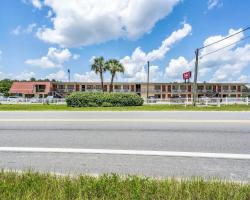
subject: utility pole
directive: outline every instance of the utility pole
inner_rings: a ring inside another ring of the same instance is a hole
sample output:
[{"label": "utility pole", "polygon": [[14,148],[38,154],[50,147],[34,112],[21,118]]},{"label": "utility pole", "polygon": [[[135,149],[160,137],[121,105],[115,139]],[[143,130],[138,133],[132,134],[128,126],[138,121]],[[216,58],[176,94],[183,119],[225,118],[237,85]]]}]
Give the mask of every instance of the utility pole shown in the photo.
[{"label": "utility pole", "polygon": [[[202,47],[196,49],[195,54],[195,70],[194,75],[193,92],[193,105],[196,106],[197,94],[197,80],[198,74],[199,56],[199,51],[203,49],[213,45],[219,43],[232,37],[242,32],[244,32],[250,29],[250,26],[246,28],[230,35],[212,43],[206,45]],[[227,45],[214,51],[208,53],[204,55],[203,53],[202,58],[204,57],[222,50],[230,46],[246,39],[250,37],[250,36],[246,36],[248,37],[242,38],[241,40],[234,42],[236,43],[232,43],[229,45]]]},{"label": "utility pole", "polygon": [[149,92],[149,73],[150,63],[148,60],[147,65],[148,63],[147,70],[147,102],[148,104]]},{"label": "utility pole", "polygon": [[70,69],[68,69],[68,82],[70,82]]},{"label": "utility pole", "polygon": [[198,72],[199,56],[199,48],[197,48],[195,52],[195,58],[196,56],[195,63],[195,71],[194,76],[193,91],[193,105],[196,106],[197,90],[197,82]]}]

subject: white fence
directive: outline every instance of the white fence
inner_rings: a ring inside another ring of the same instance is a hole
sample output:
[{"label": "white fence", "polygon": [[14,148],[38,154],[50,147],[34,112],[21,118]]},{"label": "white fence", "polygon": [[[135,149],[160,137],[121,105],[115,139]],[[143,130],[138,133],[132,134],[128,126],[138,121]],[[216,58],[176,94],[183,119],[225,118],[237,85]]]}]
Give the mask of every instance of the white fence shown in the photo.
[{"label": "white fence", "polygon": [[65,99],[61,98],[23,98],[19,97],[15,98],[11,97],[13,98],[0,98],[0,103],[3,104],[66,104],[66,103]]},{"label": "white fence", "polygon": [[[16,97],[18,98],[0,98],[0,103],[3,104],[66,104],[66,103],[65,99],[61,98],[22,98]],[[225,105],[232,105],[237,104],[250,105],[250,98],[246,97],[244,98],[232,98],[226,97],[228,98],[198,98],[196,104],[198,105],[202,105],[206,106],[211,105],[218,105],[216,106]],[[161,99],[157,99],[149,98],[151,99],[146,99],[144,100],[145,104],[157,104],[178,105],[191,105],[194,103],[193,102],[192,98],[175,98]]]},{"label": "white fence", "polygon": [[[199,98],[196,100],[196,104],[198,105],[202,105],[206,106],[211,105],[218,105],[216,106],[225,105],[232,105],[237,104],[250,105],[250,98],[247,97],[243,98],[233,98],[229,97],[223,98],[206,98],[202,97],[204,98]],[[149,100],[145,99],[145,103],[148,104],[159,104],[178,105],[192,105],[193,103],[193,99],[191,98],[177,98],[159,99],[154,99],[150,98]]]}]

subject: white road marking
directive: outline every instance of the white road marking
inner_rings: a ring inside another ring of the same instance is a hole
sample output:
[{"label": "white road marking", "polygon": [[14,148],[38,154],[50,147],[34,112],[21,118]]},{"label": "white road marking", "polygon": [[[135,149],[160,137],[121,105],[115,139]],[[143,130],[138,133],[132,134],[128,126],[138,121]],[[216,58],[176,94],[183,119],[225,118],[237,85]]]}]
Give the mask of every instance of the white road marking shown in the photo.
[{"label": "white road marking", "polygon": [[87,118],[83,119],[75,118],[32,118],[22,118],[24,119],[18,118],[2,118],[1,120],[0,118],[0,122],[151,122],[170,123],[231,123],[246,124],[250,124],[250,120],[222,120],[210,119],[206,120],[194,119],[164,119],[160,118],[158,119],[154,118],[150,119],[148,118],[144,119],[128,118],[121,119],[113,118],[101,119],[103,118]]},{"label": "white road marking", "polygon": [[250,154],[241,154],[219,153],[215,153],[193,152],[188,152],[166,151],[158,151],[136,150],[125,150],[103,149],[86,149],[64,148],[43,148],[23,147],[0,147],[0,152],[4,152],[25,153],[62,153],[83,154],[102,154],[123,155],[131,155],[152,156],[156,156],[177,157],[181,157],[202,158],[208,158],[227,159],[248,160],[250,160]]}]

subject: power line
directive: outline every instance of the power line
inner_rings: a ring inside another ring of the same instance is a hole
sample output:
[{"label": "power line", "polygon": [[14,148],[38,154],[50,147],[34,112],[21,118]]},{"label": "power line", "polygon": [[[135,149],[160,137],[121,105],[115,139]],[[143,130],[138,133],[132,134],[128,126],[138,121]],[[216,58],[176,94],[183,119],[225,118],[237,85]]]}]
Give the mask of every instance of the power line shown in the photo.
[{"label": "power line", "polygon": [[215,42],[209,44],[198,49],[200,50],[208,47],[220,42],[225,40],[238,34],[245,31],[250,29],[250,27],[248,27],[244,29],[235,33],[228,36],[222,39]]},{"label": "power line", "polygon": [[[204,46],[200,48],[197,48],[195,52],[196,57],[195,60],[195,71],[193,87],[193,104],[195,107],[196,103],[197,89],[197,81],[198,73],[199,57],[199,52],[200,50],[208,47],[225,40],[234,36],[242,32],[246,31],[250,29],[250,25],[249,27],[245,28],[242,30],[228,36],[222,39],[217,41]],[[217,52],[229,46],[228,44],[227,46],[216,50],[216,51],[208,53],[207,55],[210,54]],[[248,36],[240,40],[241,41],[246,38],[250,37],[250,36]],[[232,45],[234,44],[230,44],[230,46]],[[238,40],[237,42],[239,42]]]},{"label": "power line", "polygon": [[235,44],[240,43],[240,42],[249,38],[250,38],[250,35],[246,37],[241,39],[236,42],[230,44],[216,50],[208,53],[199,57],[201,59],[204,57],[217,52],[222,50]]}]

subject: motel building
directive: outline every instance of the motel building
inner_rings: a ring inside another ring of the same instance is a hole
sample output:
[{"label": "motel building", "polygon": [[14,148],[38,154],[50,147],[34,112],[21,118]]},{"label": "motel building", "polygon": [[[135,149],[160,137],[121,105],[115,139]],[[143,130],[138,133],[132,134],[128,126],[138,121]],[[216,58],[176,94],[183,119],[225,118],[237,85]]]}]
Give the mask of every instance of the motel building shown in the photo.
[{"label": "motel building", "polygon": [[[98,82],[45,82],[14,82],[9,92],[10,96],[17,96],[27,98],[45,98],[48,96],[52,96],[56,98],[63,98],[67,96],[72,92],[101,92],[101,84]],[[239,83],[207,83],[198,83],[197,93],[198,91],[198,97],[220,97],[218,98],[232,97],[237,98],[246,96],[247,88],[245,84]],[[179,83],[175,82],[173,83],[149,83],[149,87],[148,92],[150,98],[162,99],[177,98],[192,98],[193,94],[192,93],[193,87],[193,83]],[[147,97],[147,83],[117,83],[119,82],[113,84],[113,92],[131,93],[135,93],[145,98]],[[110,83],[104,83],[104,91],[109,93],[110,89]]]}]

